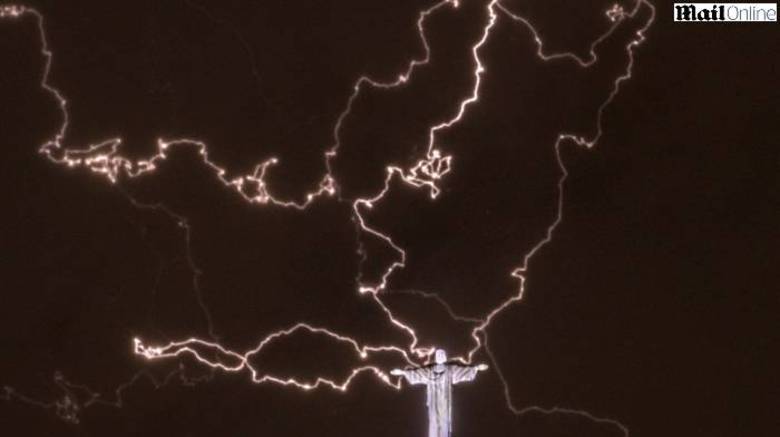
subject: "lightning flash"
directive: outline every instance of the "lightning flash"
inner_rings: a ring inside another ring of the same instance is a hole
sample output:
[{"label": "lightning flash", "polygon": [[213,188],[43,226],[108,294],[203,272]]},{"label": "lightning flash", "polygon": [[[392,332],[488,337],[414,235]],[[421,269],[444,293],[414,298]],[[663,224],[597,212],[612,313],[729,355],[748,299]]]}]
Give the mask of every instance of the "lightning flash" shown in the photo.
[{"label": "lightning flash", "polygon": [[[617,4],[604,12],[610,24],[607,30],[591,43],[588,57],[581,57],[573,52],[548,53],[538,31],[528,19],[514,12],[499,0],[485,1],[486,18],[478,38],[471,47],[471,66],[471,88],[458,103],[454,115],[429,127],[424,153],[409,167],[387,165],[383,189],[369,196],[350,200],[359,231],[377,238],[398,254],[399,259],[384,270],[378,284],[359,283],[356,291],[361,298],[369,299],[381,309],[388,322],[409,338],[407,345],[364,345],[348,335],[302,322],[266,335],[249,351],[233,351],[220,344],[209,323],[212,339],[191,338],[162,345],[150,345],[138,338],[131,340],[136,356],[152,361],[187,356],[206,367],[223,372],[245,372],[253,383],[265,383],[304,390],[326,387],[344,392],[359,374],[370,374],[387,387],[401,388],[401,379],[390,375],[388,370],[365,363],[375,353],[390,353],[411,366],[423,364],[437,347],[420,344],[415,328],[397,318],[382,299],[394,272],[405,267],[407,252],[390,235],[368,225],[363,214],[382,201],[391,189],[391,181],[396,178],[409,186],[426,191],[433,203],[442,193],[439,183],[453,170],[454,156],[447,154],[437,141],[440,135],[467,118],[471,107],[479,104],[486,66],[481,53],[499,21],[526,28],[532,35],[538,58],[545,62],[573,63],[584,70],[598,62],[595,48],[613,34],[625,20],[648,10],[650,18],[625,47],[629,62],[626,69],[614,82],[610,93],[597,109],[595,134],[589,138],[561,131],[553,145],[560,173],[557,185],[557,211],[544,236],[528,251],[515,269],[507,273],[518,281],[518,289],[481,318],[456,314],[444,299],[434,293],[426,294],[441,304],[454,319],[475,324],[471,334],[473,345],[467,354],[456,359],[468,365],[481,350],[486,353],[502,383],[508,408],[518,415],[533,411],[549,414],[572,414],[615,426],[628,436],[628,428],[616,420],[600,418],[584,411],[565,408],[517,407],[513,404],[506,379],[488,346],[488,329],[494,319],[523,298],[529,265],[536,254],[553,239],[553,234],[563,219],[564,187],[568,173],[560,152],[563,145],[569,143],[588,148],[593,147],[603,135],[602,121],[604,110],[613,101],[623,82],[631,78],[634,67],[634,49],[645,40],[645,33],[655,20],[655,7],[646,0],[637,0],[630,11]],[[461,7],[459,0],[443,0],[419,12],[416,25],[424,52],[419,58],[411,59],[393,81],[383,82],[364,75],[357,79],[333,128],[332,143],[324,153],[325,173],[314,187],[299,200],[280,198],[270,191],[266,182],[267,170],[281,161],[272,157],[257,164],[251,172],[228,177],[228,170],[210,158],[208,144],[193,138],[158,138],[154,155],[139,159],[132,159],[122,154],[122,138],[113,138],[76,148],[65,146],[70,123],[68,99],[51,83],[50,76],[53,54],[49,47],[42,14],[35,9],[20,5],[0,6],[0,18],[14,20],[32,16],[40,33],[41,54],[45,62],[40,86],[54,98],[61,112],[62,123],[53,136],[40,146],[39,153],[52,162],[67,168],[80,168],[101,176],[112,184],[155,172],[174,148],[192,148],[221,183],[249,203],[265,207],[295,208],[303,211],[314,202],[330,198],[340,199],[338,182],[332,172],[331,161],[338,156],[344,123],[352,114],[354,103],[366,88],[394,91],[413,81],[417,69],[430,63],[431,51],[425,27],[428,18],[443,9]],[[348,346],[362,364],[348,371],[346,377],[338,380],[317,376],[313,378],[286,377],[262,372],[252,362],[267,346],[295,333],[318,336],[335,343]],[[118,389],[114,401],[105,401],[85,387],[69,383],[59,374],[54,380],[67,396],[51,404],[37,401],[7,387],[4,396],[56,411],[67,420],[77,421],[78,409],[97,403],[121,406],[121,393],[141,376],[136,376]],[[187,219],[166,210],[187,232],[188,238],[191,231]],[[190,258],[192,270],[197,276],[198,270]],[[139,207],[165,207],[144,205],[138,202]],[[201,303],[205,314],[208,309]]]}]

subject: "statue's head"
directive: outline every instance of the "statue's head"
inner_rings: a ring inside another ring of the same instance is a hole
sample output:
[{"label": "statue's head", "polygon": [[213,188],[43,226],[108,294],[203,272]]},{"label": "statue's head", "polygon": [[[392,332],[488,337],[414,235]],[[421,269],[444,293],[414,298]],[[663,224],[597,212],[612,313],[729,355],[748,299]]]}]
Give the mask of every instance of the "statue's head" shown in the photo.
[{"label": "statue's head", "polygon": [[436,349],[435,351],[434,362],[437,364],[444,364],[447,360],[447,356],[445,351],[441,349]]}]

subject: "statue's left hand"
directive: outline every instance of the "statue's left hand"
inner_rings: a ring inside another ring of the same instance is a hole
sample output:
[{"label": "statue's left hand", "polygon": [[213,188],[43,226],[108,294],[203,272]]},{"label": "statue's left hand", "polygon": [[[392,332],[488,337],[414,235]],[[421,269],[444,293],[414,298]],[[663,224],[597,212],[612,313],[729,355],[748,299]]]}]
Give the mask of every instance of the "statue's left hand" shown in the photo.
[{"label": "statue's left hand", "polygon": [[477,366],[477,370],[480,371],[484,371],[488,369],[489,368],[488,365],[484,364],[480,364]]}]

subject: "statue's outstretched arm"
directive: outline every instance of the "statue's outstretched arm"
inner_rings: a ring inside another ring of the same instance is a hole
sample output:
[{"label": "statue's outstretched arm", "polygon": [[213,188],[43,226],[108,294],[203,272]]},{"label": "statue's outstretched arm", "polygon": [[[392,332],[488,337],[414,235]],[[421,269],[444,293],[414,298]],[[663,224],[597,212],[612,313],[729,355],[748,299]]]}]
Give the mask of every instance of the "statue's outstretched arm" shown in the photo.
[{"label": "statue's outstretched arm", "polygon": [[391,375],[402,376],[406,379],[408,383],[413,385],[420,384],[427,384],[429,381],[429,370],[425,368],[414,368],[412,369],[394,369],[390,371]]},{"label": "statue's outstretched arm", "polygon": [[488,369],[488,366],[485,364],[481,364],[474,366],[469,366],[459,365],[455,364],[457,365],[452,365],[450,369],[452,373],[452,380],[453,384],[470,381],[474,379],[479,371],[484,371]]}]

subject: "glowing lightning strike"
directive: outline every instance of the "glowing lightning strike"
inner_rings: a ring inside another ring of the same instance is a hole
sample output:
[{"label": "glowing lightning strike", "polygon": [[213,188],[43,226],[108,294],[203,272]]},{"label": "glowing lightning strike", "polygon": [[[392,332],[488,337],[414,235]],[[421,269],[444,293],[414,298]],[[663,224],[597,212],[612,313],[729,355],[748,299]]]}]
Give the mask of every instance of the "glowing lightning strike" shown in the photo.
[{"label": "glowing lightning strike", "polygon": [[[459,104],[459,110],[454,117],[430,128],[426,159],[421,160],[413,167],[407,171],[399,167],[391,166],[387,167],[387,172],[384,188],[376,195],[370,198],[357,199],[353,204],[353,211],[362,230],[383,240],[401,256],[400,261],[394,262],[384,273],[379,284],[374,286],[366,285],[361,285],[359,289],[360,293],[371,293],[376,301],[386,313],[393,324],[406,331],[410,335],[412,340],[408,348],[421,357],[430,355],[434,348],[418,348],[418,339],[413,329],[396,318],[379,297],[379,293],[386,288],[387,280],[394,270],[405,266],[406,252],[395,244],[390,237],[368,226],[360,213],[360,207],[372,208],[375,202],[383,198],[390,188],[389,183],[393,176],[397,174],[408,184],[415,187],[428,187],[432,198],[437,198],[439,190],[435,182],[449,171],[451,156],[441,156],[440,151],[435,148],[435,141],[437,132],[457,124],[463,117],[468,106],[478,101],[482,75],[485,69],[478,54],[479,50],[488,39],[491,30],[495,25],[497,17],[496,10],[497,0],[493,0],[487,6],[489,19],[478,42],[471,49],[475,65],[474,76],[474,83],[471,95]],[[421,30],[421,36],[425,41],[424,34]]]},{"label": "glowing lightning strike", "polygon": [[[436,182],[450,171],[451,156],[443,156],[436,146],[436,133],[451,127],[461,121],[469,105],[478,101],[481,77],[485,70],[478,53],[486,41],[497,19],[496,8],[513,20],[526,26],[533,34],[538,57],[546,62],[558,60],[574,60],[580,67],[588,68],[597,62],[596,47],[613,33],[624,19],[634,17],[644,4],[651,9],[651,17],[643,28],[637,31],[637,38],[628,44],[629,64],[625,73],[615,80],[613,88],[608,97],[599,107],[596,120],[597,131],[591,139],[564,133],[559,135],[554,146],[561,176],[558,182],[558,197],[556,218],[547,229],[545,236],[524,256],[523,263],[510,274],[520,281],[519,291],[489,313],[473,331],[473,336],[476,346],[469,353],[465,362],[471,362],[473,356],[483,346],[477,334],[483,332],[495,316],[513,303],[522,299],[526,272],[531,258],[551,240],[554,231],[562,220],[563,188],[568,174],[560,154],[560,145],[568,139],[578,145],[590,148],[596,144],[602,135],[602,113],[618,93],[620,84],[631,77],[633,66],[633,47],[644,41],[644,33],[652,24],[655,14],[655,7],[645,0],[638,0],[632,12],[627,13],[617,4],[605,13],[614,24],[592,43],[589,50],[590,58],[585,60],[571,52],[544,54],[542,41],[537,31],[527,19],[513,13],[498,1],[491,1],[488,6],[490,19],[479,42],[471,49],[476,67],[474,72],[475,82],[472,95],[460,103],[460,109],[455,117],[430,128],[427,157],[408,170],[392,166],[388,167],[383,189],[373,197],[357,199],[353,204],[353,209],[362,230],[384,241],[399,254],[400,260],[390,265],[383,274],[378,285],[362,285],[359,291],[377,294],[386,288],[389,278],[395,270],[405,266],[406,252],[387,235],[369,226],[361,214],[361,208],[370,209],[385,196],[390,189],[390,183],[394,175],[400,176],[401,180],[414,187],[428,187],[431,199],[436,199],[440,192]],[[444,306],[456,320],[471,321],[475,319],[454,314],[448,304]],[[414,350],[417,343],[416,336],[410,348]]]},{"label": "glowing lightning strike", "polygon": [[615,80],[613,87],[607,98],[597,109],[596,132],[590,139],[569,134],[559,134],[555,144],[555,154],[561,173],[558,183],[558,194],[556,218],[548,228],[545,235],[524,257],[522,265],[515,269],[511,275],[519,280],[519,288],[517,293],[490,312],[483,322],[472,330],[472,337],[478,345],[469,352],[469,361],[480,347],[479,332],[484,336],[484,349],[490,358],[503,386],[505,399],[510,410],[519,415],[531,412],[537,412],[545,414],[563,414],[579,416],[598,423],[603,423],[615,426],[627,437],[630,430],[623,424],[615,419],[597,417],[585,411],[559,407],[547,408],[532,406],[521,408],[516,407],[512,401],[507,380],[488,345],[488,336],[486,329],[494,318],[512,304],[522,300],[525,290],[526,273],[531,259],[544,246],[552,240],[553,233],[563,219],[564,186],[569,174],[561,155],[561,144],[569,140],[580,146],[591,148],[598,142],[603,133],[602,119],[605,108],[612,102],[619,91],[621,83],[631,78],[634,64],[634,48],[645,40],[645,33],[653,24],[656,14],[654,5],[645,0],[637,0],[634,10],[627,14],[617,4],[607,12],[607,16],[614,23],[607,32],[596,40],[590,47],[590,60],[584,61],[569,53],[553,55],[544,55],[542,43],[536,31],[527,20],[514,14],[502,7],[503,11],[514,20],[524,23],[534,34],[538,49],[537,55],[545,61],[568,58],[575,59],[580,66],[587,67],[598,61],[594,48],[615,30],[620,22],[627,17],[634,17],[643,5],[650,9],[650,16],[644,26],[636,32],[636,38],[629,42],[626,48],[629,61],[625,72]]},{"label": "glowing lightning strike", "polygon": [[[40,86],[56,98],[63,120],[56,134],[39,148],[39,152],[52,162],[71,168],[83,168],[107,178],[112,184],[118,182],[122,176],[133,178],[155,171],[161,162],[167,159],[169,151],[175,147],[188,147],[196,149],[204,162],[225,186],[231,188],[250,203],[290,207],[302,210],[323,194],[335,195],[337,188],[331,174],[330,160],[335,157],[340,146],[340,131],[344,120],[350,115],[353,103],[364,86],[387,89],[401,86],[407,82],[417,67],[429,63],[430,51],[423,24],[429,15],[446,5],[459,6],[458,0],[442,0],[419,14],[417,26],[424,48],[424,58],[413,59],[394,82],[382,82],[363,75],[356,82],[345,109],[339,116],[333,132],[335,144],[325,152],[326,173],[317,190],[306,194],[304,202],[276,198],[268,191],[265,178],[267,168],[278,163],[278,158],[271,158],[257,165],[251,174],[228,178],[227,170],[210,160],[206,143],[195,139],[183,138],[169,140],[157,139],[157,153],[148,158],[133,160],[120,155],[121,138],[113,138],[78,149],[67,148],[63,145],[70,122],[67,100],[61,92],[50,84],[49,79],[53,56],[46,35],[43,15],[35,9],[19,5],[0,5],[0,18],[19,18],[30,14],[36,19],[41,41],[41,53],[46,60]],[[283,379],[269,375],[259,376],[247,360],[262,349],[269,341],[302,330],[352,344],[363,360],[369,352],[386,351],[398,353],[409,363],[413,364],[405,350],[394,346],[360,347],[355,340],[325,329],[303,324],[269,334],[256,349],[242,355],[229,351],[216,343],[198,339],[192,339],[162,347],[146,347],[138,339],[134,339],[135,353],[150,359],[169,357],[188,352],[199,361],[212,367],[228,371],[250,370],[254,382],[269,382],[309,389],[324,385],[344,391],[357,374],[371,371],[384,382],[397,388],[399,383],[393,383],[386,374],[377,368],[368,366],[353,369],[349,377],[341,383],[318,377],[315,383],[305,383],[292,379]],[[240,364],[232,367],[203,358],[191,345],[195,345],[218,350],[228,357],[241,358]],[[416,333],[409,327],[396,320],[390,311],[374,293],[373,298],[394,325],[406,331],[414,339],[410,348],[418,357],[427,356],[432,349],[416,349]],[[209,313],[200,296],[197,280],[200,273],[188,251],[188,260],[194,275],[193,281],[199,303],[207,319],[210,336],[216,338]],[[136,207],[161,209],[185,229],[188,248],[191,231],[186,219],[159,205],[146,205],[129,198]],[[493,2],[490,6],[491,20],[479,45],[483,44],[494,21]],[[460,116],[469,102],[462,104]],[[432,130],[431,142],[434,132],[445,124]]]},{"label": "glowing lightning strike", "polygon": [[[400,259],[386,269],[378,286],[363,286],[360,292],[378,292],[386,288],[389,278],[395,270],[405,266],[406,252],[393,241],[391,237],[367,225],[362,217],[360,207],[371,209],[390,189],[390,182],[394,174],[400,175],[403,181],[415,187],[429,187],[432,200],[436,198],[440,192],[435,182],[450,170],[451,156],[442,157],[440,151],[435,148],[436,132],[453,126],[461,120],[468,105],[478,100],[481,74],[485,71],[478,54],[478,49],[484,44],[496,19],[495,8],[499,10],[512,20],[525,26],[532,32],[537,49],[537,56],[544,61],[571,60],[584,69],[598,62],[595,48],[613,33],[624,19],[636,16],[644,6],[650,9],[650,16],[644,26],[636,32],[636,37],[626,47],[629,60],[625,73],[617,78],[606,100],[597,108],[596,133],[590,138],[564,133],[559,134],[554,146],[556,159],[561,175],[557,183],[558,193],[555,219],[548,227],[543,238],[539,241],[525,254],[522,264],[511,272],[511,276],[519,280],[518,291],[492,310],[482,320],[456,314],[445,300],[434,293],[415,292],[427,298],[434,297],[443,306],[453,319],[464,322],[480,321],[471,334],[475,345],[462,360],[470,364],[475,354],[483,347],[491,360],[504,388],[504,393],[508,408],[518,415],[533,412],[548,414],[567,414],[581,416],[598,423],[606,423],[617,427],[627,437],[629,433],[628,428],[617,420],[597,417],[585,411],[559,407],[545,408],[534,406],[523,408],[516,407],[511,398],[508,384],[488,345],[487,329],[494,318],[513,304],[522,300],[525,292],[526,275],[530,261],[540,250],[552,240],[554,232],[563,219],[564,186],[568,176],[568,171],[561,156],[561,145],[568,140],[577,145],[592,148],[603,135],[603,113],[618,93],[621,83],[631,78],[634,64],[634,48],[645,40],[644,33],[651,27],[656,15],[655,7],[646,0],[638,0],[630,14],[616,4],[605,13],[613,25],[590,45],[589,58],[585,60],[572,52],[545,54],[543,42],[536,28],[525,18],[512,12],[498,1],[491,2],[489,6],[491,18],[482,39],[472,50],[476,64],[474,92],[470,98],[461,102],[460,110],[455,118],[430,129],[427,159],[421,160],[408,172],[396,167],[389,167],[383,190],[373,198],[359,199],[354,203],[354,210],[362,230],[383,240],[400,255]],[[415,336],[411,348],[415,348],[418,340]],[[484,338],[484,343],[480,338],[481,334]],[[403,324],[393,319],[394,323]],[[421,173],[428,178],[421,177]]]},{"label": "glowing lightning strike", "polygon": [[[389,383],[385,374],[375,367],[363,367],[353,370],[349,378],[341,383],[319,378],[314,385],[299,382],[293,379],[286,380],[267,375],[258,378],[253,368],[250,367],[246,358],[256,353],[254,350],[242,355],[227,350],[217,344],[194,339],[179,343],[172,343],[161,348],[139,348],[136,342],[136,352],[150,359],[175,356],[185,352],[190,354],[204,364],[227,371],[251,370],[253,382],[272,382],[307,389],[323,384],[343,391],[358,373],[371,370],[384,381]],[[460,103],[458,113],[451,119],[434,126],[429,130],[428,159],[422,160],[407,173],[397,167],[388,167],[388,179],[394,174],[399,174],[410,184],[417,187],[428,186],[431,190],[431,196],[435,198],[438,193],[435,181],[448,172],[450,157],[442,157],[434,147],[436,133],[459,122],[465,113],[468,106],[477,101],[482,75],[485,70],[477,52],[486,42],[497,19],[496,7],[498,0],[493,0],[488,5],[489,19],[478,42],[471,49],[476,66],[474,74],[475,82],[471,95]],[[443,1],[422,12],[418,21],[418,29],[425,48],[425,57],[421,60],[412,60],[405,73],[401,74],[395,82],[381,83],[364,76],[359,79],[348,101],[347,109],[339,117],[335,131],[337,146],[326,153],[328,158],[335,156],[338,145],[338,132],[344,119],[349,115],[352,105],[364,83],[381,88],[392,88],[406,84],[417,66],[428,64],[430,57],[430,49],[424,31],[423,23],[426,17],[446,3],[458,8],[458,2]],[[398,320],[380,298],[378,294],[385,286],[384,282],[377,287],[361,285],[359,289],[360,293],[369,293],[385,314],[393,325],[405,331],[412,338],[408,349],[420,359],[429,355],[434,348],[418,348],[418,339],[414,329]],[[227,366],[205,358],[189,345],[194,344],[216,348],[223,353],[237,359],[242,358],[236,366]],[[379,195],[369,200],[359,199],[353,203],[353,208],[363,230],[383,239],[404,255],[402,250],[387,237],[367,227],[359,213],[359,205],[365,205],[370,207],[372,202],[382,197],[387,192],[387,187]],[[261,342],[261,349],[266,340],[289,334],[296,327],[272,333]],[[347,340],[342,336],[322,328],[312,328],[308,325],[302,325],[334,338]],[[404,358],[412,364],[405,350],[395,347],[386,346],[378,349],[403,353]],[[395,264],[383,277],[391,275],[393,268],[402,266],[403,262]],[[145,352],[158,350],[163,352],[158,354]],[[430,177],[430,180],[424,179],[419,173]],[[397,383],[391,385],[397,387]]]},{"label": "glowing lightning strike", "polygon": [[[176,357],[185,354],[189,354],[198,361],[208,366],[229,372],[235,372],[246,370],[250,372],[252,381],[259,384],[268,382],[286,386],[292,386],[306,390],[310,390],[325,385],[340,391],[345,391],[356,376],[364,372],[372,372],[384,383],[395,388],[400,388],[399,382],[392,382],[388,374],[374,366],[363,366],[353,369],[348,377],[340,383],[318,376],[314,383],[300,381],[294,378],[281,378],[266,374],[262,376],[250,362],[251,357],[258,354],[267,346],[279,338],[288,336],[299,331],[305,331],[311,334],[318,334],[348,345],[354,350],[361,360],[367,359],[371,353],[380,352],[392,352],[401,354],[408,364],[414,364],[405,350],[394,346],[360,346],[357,341],[349,337],[336,334],[327,329],[316,327],[304,323],[300,323],[288,329],[278,331],[266,337],[254,348],[242,354],[231,351],[216,343],[193,338],[178,342],[174,342],[162,347],[147,347],[138,339],[134,339],[135,353],[149,359]],[[199,350],[207,350],[221,354],[223,358],[234,361],[234,364],[225,364],[223,360],[214,360],[207,358]]]},{"label": "glowing lightning strike", "polygon": [[[588,58],[584,59],[571,52],[546,54],[542,40],[534,26],[525,18],[512,12],[498,0],[492,0],[487,5],[488,18],[480,38],[471,48],[474,65],[474,83],[470,94],[459,103],[457,114],[429,128],[426,156],[408,169],[392,166],[387,167],[384,188],[374,196],[356,199],[351,206],[361,230],[380,239],[400,255],[400,261],[393,263],[384,271],[379,284],[359,284],[359,293],[370,295],[384,312],[392,324],[407,333],[411,339],[407,350],[394,346],[361,346],[352,338],[303,323],[269,334],[255,348],[244,353],[233,352],[216,343],[194,338],[161,346],[146,346],[138,339],[133,340],[135,353],[149,360],[189,355],[209,367],[229,372],[248,371],[254,383],[272,383],[310,390],[324,385],[344,392],[356,376],[365,372],[372,373],[389,386],[397,388],[401,385],[376,366],[363,366],[352,369],[345,379],[338,381],[318,377],[312,382],[304,382],[294,378],[283,378],[259,373],[249,360],[272,342],[300,331],[323,336],[352,347],[362,361],[374,352],[390,352],[399,354],[410,364],[415,363],[410,357],[424,358],[434,349],[419,347],[415,330],[396,318],[380,297],[394,271],[405,266],[406,254],[390,237],[367,225],[361,213],[365,209],[370,209],[386,195],[390,188],[390,182],[395,175],[410,186],[429,189],[430,198],[435,199],[441,193],[437,184],[451,169],[452,156],[446,155],[437,147],[437,135],[462,121],[469,106],[478,102],[485,67],[479,55],[480,50],[488,40],[501,13],[513,22],[526,26],[532,32],[539,58],[545,62],[572,61],[584,69],[597,62],[596,47],[610,36],[624,19],[634,17],[643,6],[650,9],[650,18],[626,47],[629,59],[625,73],[616,79],[608,98],[598,107],[595,134],[590,138],[564,133],[559,134],[554,146],[561,175],[559,179],[556,218],[547,229],[544,237],[526,253],[521,264],[510,273],[519,280],[519,290],[482,318],[471,318],[455,314],[446,302],[436,294],[424,294],[438,300],[455,320],[478,323],[471,333],[475,345],[462,360],[469,363],[477,352],[484,348],[502,382],[508,407],[517,414],[534,411],[550,414],[562,413],[579,415],[600,423],[615,425],[627,436],[629,430],[617,421],[596,417],[586,412],[564,408],[531,407],[519,409],[512,403],[507,382],[488,345],[487,328],[496,317],[513,304],[523,299],[528,266],[533,257],[552,239],[554,231],[562,221],[564,187],[568,174],[560,152],[561,146],[566,140],[591,149],[602,136],[602,117],[605,109],[618,93],[621,83],[631,77],[634,63],[634,48],[644,40],[644,32],[654,23],[655,7],[646,0],[637,0],[631,13],[616,5],[605,13],[614,24],[591,44]],[[122,138],[113,138],[78,150],[65,148],[63,144],[69,124],[67,101],[59,91],[48,83],[52,59],[43,25],[43,16],[36,10],[20,6],[0,6],[0,18],[17,18],[30,13],[37,19],[41,40],[41,52],[46,60],[41,86],[57,99],[63,118],[63,123],[54,137],[41,146],[39,151],[51,161],[70,167],[81,167],[102,175],[115,184],[122,176],[135,177],[154,171],[173,147],[194,147],[223,184],[238,193],[249,203],[304,209],[316,199],[324,195],[337,195],[338,187],[332,175],[331,162],[340,148],[340,134],[343,123],[351,114],[353,104],[365,86],[386,89],[396,88],[408,83],[416,68],[430,62],[430,49],[423,25],[427,17],[444,6],[459,7],[458,0],[443,0],[419,14],[417,25],[419,35],[425,50],[423,58],[411,60],[404,72],[391,82],[382,82],[362,75],[355,84],[344,109],[339,115],[333,130],[334,144],[324,153],[326,173],[315,190],[306,194],[303,201],[276,198],[269,192],[265,179],[267,168],[278,163],[277,158],[270,158],[256,166],[251,174],[229,177],[226,170],[209,159],[207,145],[199,140],[185,138],[169,140],[158,139],[156,155],[138,160],[130,160],[119,153]],[[206,352],[217,355],[219,359],[208,358]],[[178,216],[179,223],[186,227],[186,220]]]},{"label": "glowing lightning strike", "polygon": [[[597,113],[596,132],[591,139],[571,134],[563,133],[559,135],[554,146],[558,165],[561,171],[561,176],[558,182],[558,196],[556,217],[552,224],[548,227],[544,237],[525,254],[522,264],[510,274],[519,280],[520,284],[518,293],[507,300],[490,312],[481,324],[474,331],[474,339],[479,344],[477,332],[483,332],[493,319],[496,316],[512,303],[522,300],[528,266],[532,258],[546,245],[551,241],[555,230],[563,219],[564,185],[569,174],[560,153],[561,145],[566,141],[571,141],[580,146],[591,148],[596,144],[603,134],[603,113],[607,106],[613,101],[619,90],[621,83],[631,78],[634,62],[634,53],[633,48],[641,43],[645,38],[644,34],[654,21],[655,15],[655,7],[645,0],[638,0],[634,9],[631,13],[626,13],[616,5],[606,13],[614,23],[607,32],[597,39],[590,47],[591,59],[585,62],[572,53],[565,53],[549,55],[544,55],[542,51],[542,45],[537,33],[527,20],[512,13],[502,6],[502,8],[511,18],[528,26],[534,34],[539,48],[538,56],[545,61],[557,59],[575,59],[580,66],[587,67],[596,62],[595,47],[616,29],[622,20],[633,17],[638,13],[642,5],[649,7],[651,14],[646,24],[636,32],[636,39],[632,40],[626,47],[629,59],[625,73],[616,79],[612,89],[607,98],[599,107]],[[478,346],[469,353],[469,360],[479,348]]]},{"label": "glowing lightning strike", "polygon": [[329,171],[323,178],[316,190],[305,195],[305,200],[301,202],[276,198],[269,192],[264,178],[268,167],[278,164],[279,160],[273,156],[254,167],[253,173],[228,178],[226,169],[213,162],[209,157],[206,144],[198,140],[186,138],[167,140],[161,138],[157,140],[157,153],[149,158],[134,160],[122,156],[118,151],[122,143],[122,138],[113,138],[94,144],[89,145],[82,149],[66,149],[63,144],[70,122],[67,100],[59,90],[50,85],[49,80],[53,54],[49,48],[44,25],[44,16],[35,9],[17,5],[0,6],[0,18],[18,18],[28,14],[36,17],[41,41],[41,52],[45,59],[45,66],[40,86],[54,96],[58,103],[63,119],[61,126],[54,136],[40,147],[39,152],[53,162],[72,168],[81,167],[103,176],[113,183],[117,182],[121,176],[136,177],[154,171],[160,163],[168,158],[168,152],[171,148],[184,146],[196,148],[207,166],[212,169],[221,182],[228,187],[233,189],[250,203],[265,204],[303,209],[318,197],[325,194],[332,196],[335,192],[334,181]]},{"label": "glowing lightning strike", "polygon": [[402,169],[395,167],[388,167],[389,173],[398,172],[407,183],[417,187],[426,186],[430,188],[430,194],[432,198],[436,198],[440,191],[435,183],[450,171],[451,156],[442,156],[440,151],[435,148],[436,134],[440,131],[451,127],[461,121],[468,106],[478,101],[480,87],[485,69],[478,54],[479,49],[485,44],[497,19],[496,8],[498,4],[498,0],[493,0],[487,6],[489,17],[488,23],[484,29],[481,39],[471,49],[474,62],[476,66],[474,72],[474,84],[471,96],[461,102],[458,111],[454,117],[430,128],[426,159],[420,161],[405,173]]},{"label": "glowing lightning strike", "polygon": [[53,56],[46,37],[43,15],[35,9],[17,5],[0,5],[0,18],[18,18],[30,13],[37,19],[41,42],[41,52],[46,61],[40,86],[54,96],[57,101],[64,121],[54,137],[42,145],[38,151],[54,162],[71,168],[83,167],[115,183],[123,176],[136,177],[156,170],[161,162],[168,158],[168,151],[174,147],[191,147],[196,149],[205,163],[211,168],[223,184],[235,190],[248,202],[303,209],[320,196],[336,194],[337,188],[331,169],[331,159],[336,156],[340,145],[340,133],[344,120],[350,115],[353,104],[365,84],[375,88],[391,89],[405,84],[418,66],[429,64],[430,48],[425,37],[423,23],[428,16],[446,5],[458,6],[458,0],[443,0],[418,15],[417,28],[424,46],[424,58],[413,59],[395,81],[383,82],[375,80],[368,76],[361,76],[356,82],[345,108],[339,115],[333,131],[334,143],[324,154],[327,171],[316,189],[305,194],[303,202],[277,198],[269,192],[265,177],[268,168],[279,163],[278,158],[271,157],[257,165],[251,173],[228,178],[227,170],[210,159],[207,144],[196,139],[182,138],[169,140],[158,138],[157,143],[157,153],[150,157],[136,160],[120,155],[121,138],[113,138],[78,149],[67,148],[63,145],[70,122],[67,99],[48,82]]}]

